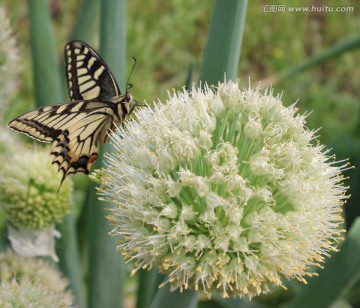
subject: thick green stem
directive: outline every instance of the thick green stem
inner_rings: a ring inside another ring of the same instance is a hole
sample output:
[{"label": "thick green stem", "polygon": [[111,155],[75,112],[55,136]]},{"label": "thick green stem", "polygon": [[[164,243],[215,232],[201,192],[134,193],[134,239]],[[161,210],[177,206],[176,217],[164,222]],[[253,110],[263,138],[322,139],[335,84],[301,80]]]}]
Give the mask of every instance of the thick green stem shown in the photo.
[{"label": "thick green stem", "polygon": [[71,40],[79,39],[87,42],[91,42],[94,38],[94,34],[98,28],[99,22],[99,13],[98,15],[99,10],[100,0],[83,0],[76,19],[75,20],[76,22],[73,31],[71,35]]},{"label": "thick green stem", "polygon": [[148,308],[153,299],[153,298],[157,291],[158,287],[158,283],[157,283],[159,275],[158,274],[158,268],[154,268],[150,271],[144,270],[140,270],[138,273],[138,284],[137,297],[136,308]]},{"label": "thick green stem", "polygon": [[200,75],[200,80],[202,83],[215,84],[224,81],[225,75],[227,80],[237,80],[238,68],[242,39],[245,23],[247,0],[215,0],[215,2],[207,40],[203,56],[203,60]]},{"label": "thick green stem", "polygon": [[[89,257],[89,307],[123,307],[124,283],[124,278],[125,266],[120,254],[115,252],[116,245],[118,244],[118,239],[109,236],[108,233],[111,229],[108,221],[105,217],[106,213],[105,208],[112,205],[98,201],[95,192],[94,185],[90,185],[90,206],[88,207],[90,211],[89,232],[89,248],[90,252]],[[102,0],[101,5],[100,36],[100,53],[111,69],[122,89],[125,82],[125,61],[126,43],[125,16],[125,0]],[[113,149],[108,145],[103,147],[98,159],[98,162],[102,162],[104,152],[108,152]],[[100,163],[96,167],[101,167]]]},{"label": "thick green stem", "polygon": [[[72,32],[70,36],[69,41],[74,40],[81,40],[92,45],[94,39],[96,34],[99,27],[99,10],[100,0],[83,0],[75,19],[75,24]],[[65,59],[61,59],[61,78],[63,95],[68,101],[68,94],[65,75]]]},{"label": "thick green stem", "polygon": [[78,307],[86,307],[85,303],[85,299],[81,277],[81,272],[77,242],[74,218],[70,213],[64,217],[63,222],[56,227],[61,232],[61,237],[57,243],[57,252],[60,262],[60,266],[62,270],[69,279],[70,281],[70,286],[76,298],[76,303]]},{"label": "thick green stem", "polygon": [[150,306],[150,308],[169,308],[167,307],[176,308],[182,308],[184,307],[189,308],[193,308],[197,307],[198,300],[198,296],[196,291],[192,290],[187,290],[183,292],[176,290],[174,292],[170,292],[169,284],[166,285],[159,289],[157,293]]},{"label": "thick green stem", "polygon": [[[123,307],[125,268],[121,255],[115,251],[118,239],[114,237],[110,237],[108,233],[110,230],[109,222],[105,218],[106,213],[105,209],[107,206],[105,202],[99,202],[96,197],[94,184],[89,184],[89,192],[93,197],[89,204],[90,215],[89,242],[89,272],[88,299],[89,307],[110,307]],[[103,151],[99,158],[103,160]]]},{"label": "thick green stem", "polygon": [[53,104],[62,101],[60,77],[56,56],[54,36],[51,22],[49,14],[49,0],[27,0],[28,6],[30,25],[30,42],[32,53],[34,80],[34,91],[37,106],[43,106]]},{"label": "thick green stem", "polygon": [[126,56],[126,0],[102,0],[101,5],[100,53],[110,66],[113,73],[123,93],[124,92],[125,80]]},{"label": "thick green stem", "polygon": [[[30,28],[30,40],[33,64],[34,84],[34,91],[36,99],[36,103],[38,107],[60,102],[62,101],[60,76],[58,66],[56,59],[56,51],[53,30],[50,18],[49,9],[49,4],[47,0],[27,0],[29,13]],[[57,226],[63,236],[57,242],[57,252],[59,256],[61,269],[69,278],[71,287],[79,307],[85,307],[84,298],[79,267],[79,257],[77,247],[76,234],[72,215],[67,215],[61,224]]]}]

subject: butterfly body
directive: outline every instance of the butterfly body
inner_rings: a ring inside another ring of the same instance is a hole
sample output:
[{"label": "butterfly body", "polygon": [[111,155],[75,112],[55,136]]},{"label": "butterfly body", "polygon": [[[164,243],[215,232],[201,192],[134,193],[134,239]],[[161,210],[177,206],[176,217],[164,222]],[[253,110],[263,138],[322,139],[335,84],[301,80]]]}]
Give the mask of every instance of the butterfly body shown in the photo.
[{"label": "butterfly body", "polygon": [[51,153],[54,163],[63,174],[62,183],[68,175],[81,172],[88,174],[98,155],[98,144],[107,142],[109,138],[108,132],[118,126],[122,126],[134,107],[130,107],[133,100],[131,93],[121,94],[120,90],[112,73],[104,61],[89,45],[80,41],[73,41],[65,45],[66,72],[68,91],[71,102],[63,103],[39,108],[26,113],[12,120],[8,125],[12,129],[25,134],[39,141],[46,142],[53,142]]}]

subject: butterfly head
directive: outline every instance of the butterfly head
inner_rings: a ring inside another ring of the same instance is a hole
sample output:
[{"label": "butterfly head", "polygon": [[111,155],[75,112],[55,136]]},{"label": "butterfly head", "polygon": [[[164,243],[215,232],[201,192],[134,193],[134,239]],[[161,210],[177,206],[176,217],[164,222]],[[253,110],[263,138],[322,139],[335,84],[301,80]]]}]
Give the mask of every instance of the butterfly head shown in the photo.
[{"label": "butterfly head", "polygon": [[126,93],[118,97],[118,99],[114,101],[114,102],[118,104],[118,109],[119,114],[125,116],[129,114],[131,109],[132,101],[133,103],[133,98],[132,94],[128,93]]},{"label": "butterfly head", "polygon": [[133,97],[130,93],[126,93],[126,95],[125,95],[123,100],[122,103],[129,104],[133,101]]}]

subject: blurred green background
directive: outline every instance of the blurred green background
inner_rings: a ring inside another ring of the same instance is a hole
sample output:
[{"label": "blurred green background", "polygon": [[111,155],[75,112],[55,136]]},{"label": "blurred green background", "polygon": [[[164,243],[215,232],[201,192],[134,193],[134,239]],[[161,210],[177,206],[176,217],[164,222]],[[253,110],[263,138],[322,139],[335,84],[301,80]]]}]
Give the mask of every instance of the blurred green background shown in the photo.
[{"label": "blurred green background", "polygon": [[[242,85],[261,86],[277,73],[302,63],[312,56],[320,54],[347,39],[359,38],[360,20],[360,3],[356,0],[339,1],[331,0],[286,0],[256,0],[248,3],[242,43],[238,76]],[[191,70],[193,83],[199,80],[202,57],[213,7],[213,1],[179,0],[159,0],[149,1],[133,0],[126,3],[126,66],[123,73],[127,76],[133,63],[131,57],[136,57],[137,63],[135,70],[131,77],[131,82],[134,86],[132,92],[137,100],[145,100],[149,103],[155,100],[167,98],[167,90],[178,89],[184,86]],[[284,104],[289,105],[297,101],[300,112],[312,111],[307,120],[308,127],[313,130],[320,127],[319,140],[333,150],[338,160],[349,158],[351,165],[357,166],[346,174],[352,196],[346,206],[347,220],[347,228],[360,213],[359,200],[359,180],[360,120],[360,75],[357,65],[360,61],[360,51],[355,48],[349,49],[328,60],[320,62],[310,68],[277,82],[273,78],[274,93],[283,93]],[[25,0],[2,0],[8,12],[20,52],[21,64],[23,68],[18,92],[10,103],[4,120],[8,120],[35,107],[31,50],[30,46],[28,9]],[[81,1],[71,0],[66,1],[52,0],[49,3],[50,15],[54,29],[57,60],[61,66],[64,46],[71,38],[76,38],[75,30],[80,17],[79,10],[84,9]],[[86,21],[88,43],[98,50],[99,44],[100,0],[88,1],[91,18]],[[340,6],[353,7],[353,12],[269,12],[270,8],[263,5],[310,6]],[[279,291],[261,300],[270,306],[276,307],[290,299],[294,292]],[[75,200],[82,201],[86,184],[86,177],[74,177],[77,190]],[[131,280],[127,290],[131,304],[135,286]],[[50,100],[48,104],[59,103]],[[292,290],[298,291],[296,286]]]}]

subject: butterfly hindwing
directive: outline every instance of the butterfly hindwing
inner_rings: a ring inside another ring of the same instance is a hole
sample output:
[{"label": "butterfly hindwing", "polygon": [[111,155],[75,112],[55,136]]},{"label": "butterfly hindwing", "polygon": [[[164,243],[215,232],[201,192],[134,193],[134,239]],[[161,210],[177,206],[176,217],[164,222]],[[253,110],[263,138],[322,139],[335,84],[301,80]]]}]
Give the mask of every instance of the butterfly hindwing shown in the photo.
[{"label": "butterfly hindwing", "polygon": [[59,105],[52,106],[42,107],[26,113],[12,120],[8,125],[11,128],[17,131],[25,134],[39,141],[46,142],[50,142],[54,141],[61,132],[60,128],[56,126],[54,122],[62,116],[61,111],[62,107]]},{"label": "butterfly hindwing", "polygon": [[92,100],[96,99],[105,101],[113,98],[121,94],[119,87],[111,71],[103,59],[87,44],[81,41],[72,41],[65,46],[66,74],[69,96],[71,100]]},{"label": "butterfly hindwing", "polygon": [[98,157],[98,141],[104,141],[104,137],[108,131],[113,121],[113,114],[102,109],[91,112],[82,119],[66,129],[57,137],[53,144],[51,155],[53,158],[53,164],[57,164],[59,171],[63,172],[62,184],[67,175],[78,173],[82,173],[89,174],[92,165]]}]

